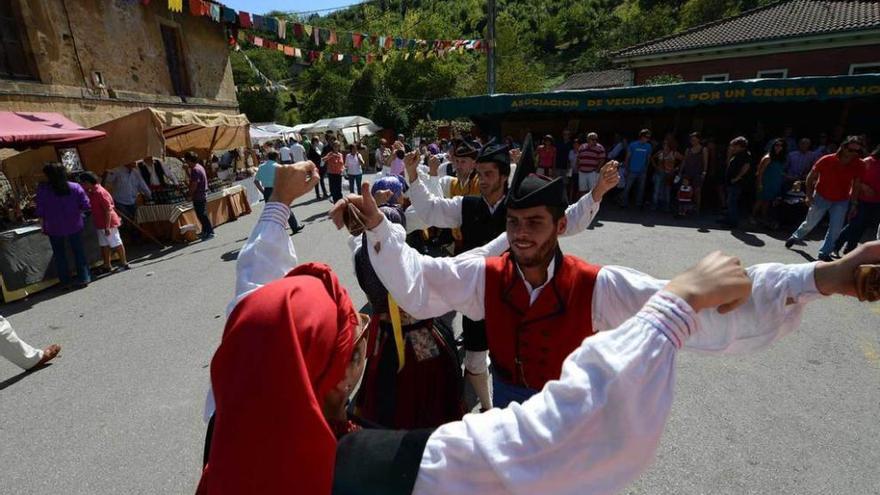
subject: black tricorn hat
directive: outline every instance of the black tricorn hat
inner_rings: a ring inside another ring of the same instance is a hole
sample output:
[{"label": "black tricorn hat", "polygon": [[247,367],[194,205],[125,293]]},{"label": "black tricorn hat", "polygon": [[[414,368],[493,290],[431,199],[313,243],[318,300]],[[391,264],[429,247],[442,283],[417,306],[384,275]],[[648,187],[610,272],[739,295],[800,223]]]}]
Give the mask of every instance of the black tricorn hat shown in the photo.
[{"label": "black tricorn hat", "polygon": [[476,159],[477,163],[496,163],[509,168],[510,164],[510,149],[508,145],[496,145],[489,143],[481,149]]},{"label": "black tricorn hat", "polygon": [[540,206],[556,206],[564,208],[568,206],[563,179],[561,177],[553,179],[537,174],[533,141],[530,133],[524,140],[520,162],[517,166],[514,175],[513,182],[508,192],[506,203],[509,209],[522,209]]},{"label": "black tricorn hat", "polygon": [[454,142],[454,146],[453,150],[452,155],[456,157],[463,157],[476,158],[478,154],[478,148],[472,143],[467,140],[463,139],[459,139]]}]

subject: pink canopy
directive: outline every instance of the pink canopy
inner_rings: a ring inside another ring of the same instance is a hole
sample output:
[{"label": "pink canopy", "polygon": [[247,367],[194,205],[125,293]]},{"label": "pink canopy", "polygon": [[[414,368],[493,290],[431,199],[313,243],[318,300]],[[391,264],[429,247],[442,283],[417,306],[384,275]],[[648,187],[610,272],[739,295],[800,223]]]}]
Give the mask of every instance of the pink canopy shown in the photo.
[{"label": "pink canopy", "polygon": [[0,147],[11,147],[17,149],[46,145],[56,145],[75,144],[105,137],[105,132],[87,129],[69,120],[57,113],[35,112],[37,113],[11,112],[0,112]]}]

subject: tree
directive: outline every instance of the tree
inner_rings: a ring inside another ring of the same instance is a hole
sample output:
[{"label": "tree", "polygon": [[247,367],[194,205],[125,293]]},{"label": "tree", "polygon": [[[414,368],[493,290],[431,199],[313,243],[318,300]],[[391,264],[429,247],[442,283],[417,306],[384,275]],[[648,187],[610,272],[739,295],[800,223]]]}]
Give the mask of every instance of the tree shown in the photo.
[{"label": "tree", "polygon": [[240,90],[238,94],[238,99],[240,111],[246,115],[251,122],[272,122],[277,121],[280,115],[281,99],[278,92],[262,89],[258,90]]},{"label": "tree", "polygon": [[[534,59],[530,48],[520,43],[519,36],[523,27],[509,12],[503,11],[496,17],[496,91],[500,93],[518,93],[538,91],[543,87],[544,69],[542,62]],[[482,94],[486,92],[487,70],[485,61],[482,57],[473,75],[469,77],[465,86],[467,94]]]},{"label": "tree", "polygon": [[410,122],[407,109],[389,92],[388,88],[383,86],[377,93],[375,102],[375,106],[372,115],[372,120],[379,125],[385,128],[391,128],[401,132],[406,132],[409,130]]},{"label": "tree", "polygon": [[352,85],[350,67],[344,67],[343,64],[326,61],[318,61],[308,70],[304,72],[300,79],[303,96],[301,100],[300,114],[304,120],[311,121],[348,114],[346,110],[348,101],[346,97]]},{"label": "tree", "polygon": [[679,83],[684,81],[683,77],[679,74],[660,74],[646,80],[645,84],[650,85],[655,85],[672,84]]},{"label": "tree", "polygon": [[680,14],[679,27],[685,29],[720,19],[732,15],[739,13],[739,2],[736,0],[687,0],[682,6]]}]

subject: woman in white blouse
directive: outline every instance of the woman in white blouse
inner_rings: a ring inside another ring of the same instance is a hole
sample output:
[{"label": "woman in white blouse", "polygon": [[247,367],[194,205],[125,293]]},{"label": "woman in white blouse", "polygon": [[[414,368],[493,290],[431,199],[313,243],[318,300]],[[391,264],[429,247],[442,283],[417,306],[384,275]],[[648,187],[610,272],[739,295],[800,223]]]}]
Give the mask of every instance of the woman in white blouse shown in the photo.
[{"label": "woman in white blouse", "polygon": [[350,144],[349,151],[345,158],[345,166],[349,184],[349,191],[353,194],[360,190],[363,172],[364,161],[361,155],[358,153],[357,144]]}]

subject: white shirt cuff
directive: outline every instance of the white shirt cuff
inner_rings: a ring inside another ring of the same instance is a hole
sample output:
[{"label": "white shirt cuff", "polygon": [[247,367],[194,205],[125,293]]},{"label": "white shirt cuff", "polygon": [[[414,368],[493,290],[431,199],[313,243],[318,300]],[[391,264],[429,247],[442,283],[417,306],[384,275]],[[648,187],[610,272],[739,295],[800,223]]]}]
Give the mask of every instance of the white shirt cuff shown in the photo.
[{"label": "white shirt cuff", "polygon": [[277,223],[286,228],[288,219],[290,214],[289,207],[279,202],[267,202],[258,221],[263,222],[265,221]]},{"label": "white shirt cuff", "polygon": [[[812,263],[794,264],[787,266],[791,272],[792,280],[791,288],[794,296],[798,299],[798,302],[808,302],[824,295],[817,288],[815,280],[815,272],[816,262],[810,262]],[[806,295],[806,299],[801,297]]]},{"label": "white shirt cuff", "polygon": [[696,317],[696,313],[688,303],[678,296],[668,291],[662,290],[651,297],[637,316],[665,335],[676,348],[680,349],[688,338],[698,330],[698,321]]},{"label": "white shirt cuff", "polygon": [[377,226],[372,229],[366,230],[367,238],[372,241],[377,240],[381,241],[388,238],[391,234],[390,227],[391,229],[391,224],[389,220],[383,216],[382,220]]}]

